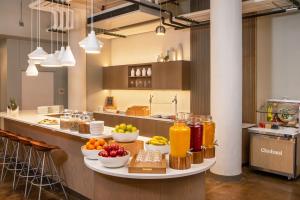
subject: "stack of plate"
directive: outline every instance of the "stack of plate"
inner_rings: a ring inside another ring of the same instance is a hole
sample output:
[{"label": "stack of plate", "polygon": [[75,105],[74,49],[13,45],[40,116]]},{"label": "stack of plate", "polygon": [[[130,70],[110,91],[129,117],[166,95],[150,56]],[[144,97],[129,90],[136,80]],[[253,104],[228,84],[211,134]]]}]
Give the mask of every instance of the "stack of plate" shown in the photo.
[{"label": "stack of plate", "polygon": [[90,133],[94,135],[99,135],[103,134],[104,130],[104,121],[94,121],[90,122]]}]

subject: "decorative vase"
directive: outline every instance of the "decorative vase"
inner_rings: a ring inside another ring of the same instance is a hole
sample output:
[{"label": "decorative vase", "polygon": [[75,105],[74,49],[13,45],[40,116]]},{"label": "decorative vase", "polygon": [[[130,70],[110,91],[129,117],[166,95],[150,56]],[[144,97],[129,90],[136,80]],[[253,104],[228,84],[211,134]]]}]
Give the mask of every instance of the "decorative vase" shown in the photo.
[{"label": "decorative vase", "polygon": [[131,73],[131,77],[134,77],[135,75],[134,67],[133,69],[132,67],[131,71],[130,75]]},{"label": "decorative vase", "polygon": [[152,74],[152,72],[151,68],[148,68],[147,71],[147,76],[149,76],[149,78]]},{"label": "decorative vase", "polygon": [[7,108],[7,113],[8,115],[17,116],[19,113],[19,107],[18,107],[14,110]]},{"label": "decorative vase", "polygon": [[146,69],[144,67],[142,70],[142,76],[145,77],[146,75]]},{"label": "decorative vase", "polygon": [[135,74],[137,75],[135,76],[141,76],[141,70],[139,69],[137,69]]}]

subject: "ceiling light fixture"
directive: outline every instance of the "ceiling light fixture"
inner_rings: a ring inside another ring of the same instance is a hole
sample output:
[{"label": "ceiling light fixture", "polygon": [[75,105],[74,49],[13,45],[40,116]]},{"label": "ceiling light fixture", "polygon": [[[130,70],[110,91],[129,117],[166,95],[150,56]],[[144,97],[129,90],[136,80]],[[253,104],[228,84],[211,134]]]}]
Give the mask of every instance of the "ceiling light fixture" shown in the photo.
[{"label": "ceiling light fixture", "polygon": [[98,40],[94,30],[93,27],[93,0],[91,2],[91,31],[86,38],[85,38],[79,42],[80,47],[84,48],[86,53],[89,54],[97,54],[101,53],[101,50],[104,44],[99,40]]},{"label": "ceiling light fixture", "polygon": [[166,32],[166,28],[162,25],[162,20],[161,7],[161,3],[160,6],[160,25],[156,27],[156,31],[155,29],[156,35],[160,36],[164,36]]},{"label": "ceiling light fixture", "polygon": [[[47,57],[46,59],[41,62],[41,66],[46,67],[60,67],[62,66],[60,62],[56,56],[52,53],[53,51],[53,37],[52,22],[53,22],[52,18],[53,16],[51,15],[50,31],[51,33],[50,32],[51,38],[51,52]],[[53,13],[53,6],[51,8],[51,13]],[[53,5],[53,0],[51,1],[52,5]]]},{"label": "ceiling light fixture", "polygon": [[70,42],[70,32],[69,34],[70,30],[70,10],[69,12],[70,6],[70,0],[67,1],[68,5],[68,8],[67,19],[69,19],[69,20],[66,20],[68,32],[68,46],[67,46],[63,55],[60,60],[62,65],[65,66],[74,66],[76,65],[76,61],[71,49],[69,42]]},{"label": "ceiling light fixture", "polygon": [[28,55],[29,59],[34,60],[35,60],[35,64],[36,62],[37,64],[41,62],[41,61],[46,59],[48,54],[44,50],[41,46],[40,43],[40,2],[41,4],[40,0],[38,0],[39,5],[37,15],[38,13],[38,19],[37,17],[38,23],[38,31],[37,35],[38,39],[37,44],[38,42],[37,47],[34,51],[29,54]]},{"label": "ceiling light fixture", "polygon": [[38,76],[38,72],[39,73],[36,66],[33,61],[29,60],[28,61],[29,64],[26,70],[26,76]]},{"label": "ceiling light fixture", "polygon": [[[34,62],[29,59],[28,62],[29,64],[26,70],[26,76],[38,76],[38,71]],[[33,30],[32,25],[33,14],[33,10],[31,9],[30,17],[31,25],[30,33],[31,35],[30,34],[31,40],[31,53],[33,49],[33,32],[32,34]]]}]

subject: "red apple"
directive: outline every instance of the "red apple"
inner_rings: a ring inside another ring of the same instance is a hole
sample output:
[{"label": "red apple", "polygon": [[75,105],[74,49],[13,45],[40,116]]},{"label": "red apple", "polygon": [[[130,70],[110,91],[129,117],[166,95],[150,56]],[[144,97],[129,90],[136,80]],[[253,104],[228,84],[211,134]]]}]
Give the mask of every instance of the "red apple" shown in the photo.
[{"label": "red apple", "polygon": [[124,154],[124,150],[120,149],[118,150],[117,151],[117,156],[123,156]]},{"label": "red apple", "polygon": [[108,157],[108,152],[104,150],[105,151],[102,151],[98,154],[103,157]]},{"label": "red apple", "polygon": [[109,155],[112,157],[116,157],[117,155],[117,151],[113,150],[109,152],[111,153]]}]

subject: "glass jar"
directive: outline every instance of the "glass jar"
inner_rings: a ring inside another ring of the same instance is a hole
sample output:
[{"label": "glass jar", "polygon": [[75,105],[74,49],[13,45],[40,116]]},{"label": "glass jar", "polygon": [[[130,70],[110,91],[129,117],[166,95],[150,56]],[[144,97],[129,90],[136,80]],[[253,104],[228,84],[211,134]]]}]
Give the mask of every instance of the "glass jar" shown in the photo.
[{"label": "glass jar", "polygon": [[203,144],[205,148],[210,148],[214,147],[215,137],[215,124],[212,120],[212,117],[210,116],[205,116],[203,120]]},{"label": "glass jar", "polygon": [[89,134],[90,132],[90,121],[91,121],[89,116],[86,114],[82,116],[80,121],[79,124],[79,133],[84,134]]},{"label": "glass jar", "polygon": [[169,128],[170,144],[170,152],[171,156],[178,157],[186,157],[187,152],[189,151],[190,145],[190,140],[191,132],[190,128],[186,125],[186,119],[185,114],[181,113],[178,114],[173,126]]},{"label": "glass jar", "polygon": [[60,129],[65,130],[69,130],[70,128],[70,114],[66,113],[64,115],[60,117]]},{"label": "glass jar", "polygon": [[199,116],[191,116],[189,120],[188,125],[190,127],[191,131],[190,148],[191,151],[194,152],[198,152],[202,150],[203,142],[203,129],[202,118]]},{"label": "glass jar", "polygon": [[70,131],[74,132],[78,132],[79,131],[80,115],[78,114],[72,114],[70,121]]}]

